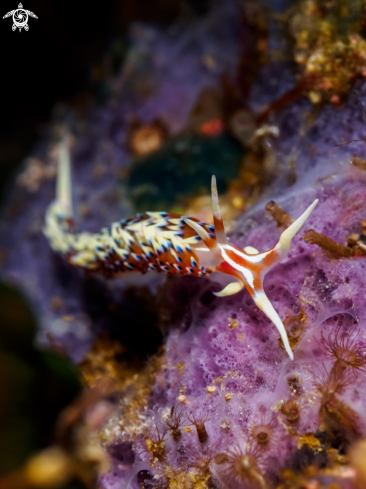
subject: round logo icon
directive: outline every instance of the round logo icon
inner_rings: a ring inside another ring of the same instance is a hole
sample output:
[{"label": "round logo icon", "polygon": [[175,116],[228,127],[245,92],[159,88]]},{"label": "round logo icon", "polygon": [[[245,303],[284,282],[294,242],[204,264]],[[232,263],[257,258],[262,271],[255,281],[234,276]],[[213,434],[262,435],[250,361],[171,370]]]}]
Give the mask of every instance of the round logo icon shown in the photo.
[{"label": "round logo icon", "polygon": [[[19,9],[14,10],[13,16],[13,20],[14,24],[13,24],[12,28],[13,32],[16,28],[22,29],[23,27],[26,31],[29,28],[27,24],[28,22],[28,15],[27,11],[21,8],[17,8]],[[22,5],[20,3],[18,7]]]},{"label": "round logo icon", "polygon": [[28,21],[29,16],[34,18],[38,18],[34,13],[28,10],[24,9],[22,4],[20,3],[19,2],[18,8],[9,12],[3,16],[3,18],[7,18],[11,16],[12,16],[13,21],[12,30],[14,31],[18,28],[20,32],[22,28],[27,31],[29,30]]}]

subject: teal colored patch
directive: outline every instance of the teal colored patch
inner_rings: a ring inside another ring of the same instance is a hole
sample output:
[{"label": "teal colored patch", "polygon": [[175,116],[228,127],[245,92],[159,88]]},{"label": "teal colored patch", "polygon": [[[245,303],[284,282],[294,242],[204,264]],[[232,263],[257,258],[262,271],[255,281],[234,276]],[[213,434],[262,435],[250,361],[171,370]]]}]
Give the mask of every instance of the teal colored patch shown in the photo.
[{"label": "teal colored patch", "polygon": [[210,193],[211,175],[216,175],[219,193],[225,192],[228,182],[238,176],[241,161],[243,157],[243,150],[239,143],[226,132],[216,137],[209,137],[191,133],[180,135],[166,143],[160,150],[140,159],[132,166],[127,181],[129,196],[138,212],[163,210],[168,211],[177,207],[186,199]]}]

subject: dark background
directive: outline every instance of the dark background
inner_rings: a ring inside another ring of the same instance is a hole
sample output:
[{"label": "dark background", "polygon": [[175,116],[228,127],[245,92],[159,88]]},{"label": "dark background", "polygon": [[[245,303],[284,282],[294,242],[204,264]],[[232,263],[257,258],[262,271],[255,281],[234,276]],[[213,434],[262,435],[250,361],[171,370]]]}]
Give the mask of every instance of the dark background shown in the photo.
[{"label": "dark background", "polygon": [[60,0],[22,0],[24,9],[34,12],[38,19],[28,18],[29,31],[12,31],[12,18],[2,18],[7,12],[17,8],[19,0],[6,0],[1,2],[0,21],[0,82],[1,86],[0,97],[0,177],[2,181],[12,173],[44,131],[55,103],[65,103],[81,109],[93,102],[98,95],[98,86],[103,76],[103,60],[118,39],[123,41],[126,37],[130,24],[135,21],[141,21],[166,26],[180,19],[202,14],[206,10],[209,0],[104,0],[100,2],[67,2]]}]

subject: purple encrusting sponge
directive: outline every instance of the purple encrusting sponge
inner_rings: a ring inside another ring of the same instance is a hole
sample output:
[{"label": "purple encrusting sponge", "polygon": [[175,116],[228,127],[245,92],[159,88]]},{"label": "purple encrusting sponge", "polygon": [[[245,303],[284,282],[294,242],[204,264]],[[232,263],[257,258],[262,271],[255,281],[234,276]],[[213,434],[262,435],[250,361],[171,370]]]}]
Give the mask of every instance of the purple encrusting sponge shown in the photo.
[{"label": "purple encrusting sponge", "polygon": [[[351,474],[341,473],[335,459],[345,455],[354,442],[365,435],[366,421],[363,407],[366,401],[364,378],[366,371],[365,343],[366,333],[364,294],[366,283],[366,256],[341,258],[304,241],[302,236],[309,227],[343,245],[352,233],[359,232],[366,212],[366,173],[351,168],[302,188],[299,184],[279,200],[281,207],[295,219],[316,197],[320,201],[299,235],[294,238],[289,255],[268,274],[263,285],[269,298],[285,324],[294,353],[294,362],[287,357],[274,326],[256,306],[246,291],[224,298],[215,297],[212,293],[220,288],[213,275],[208,279],[174,278],[162,293],[168,309],[174,310],[175,318],[167,334],[164,353],[160,358],[148,396],[148,406],[140,412],[140,425],[131,427],[126,408],[122,409],[118,423],[121,429],[111,445],[129,446],[135,463],[116,473],[116,480],[111,473],[101,478],[104,488],[134,487],[134,481],[143,478],[144,487],[155,484],[165,487],[273,487],[282,476],[283,487],[300,487],[295,482],[305,467],[316,467],[312,480],[320,480],[326,469],[330,481],[339,483],[339,487],[349,487]],[[229,236],[231,242],[240,247],[252,245],[261,251],[275,245],[281,232],[259,204],[242,218]],[[134,402],[133,397],[124,401],[127,405]]]}]

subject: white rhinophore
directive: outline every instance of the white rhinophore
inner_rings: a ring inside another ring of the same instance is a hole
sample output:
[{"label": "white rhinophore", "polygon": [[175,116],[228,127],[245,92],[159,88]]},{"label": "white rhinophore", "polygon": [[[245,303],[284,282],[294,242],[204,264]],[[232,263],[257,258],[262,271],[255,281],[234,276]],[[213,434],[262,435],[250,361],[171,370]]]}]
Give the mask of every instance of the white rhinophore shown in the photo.
[{"label": "white rhinophore", "polygon": [[60,208],[64,213],[65,217],[73,217],[72,194],[71,171],[70,156],[69,151],[67,143],[67,138],[64,138],[60,145],[59,150],[59,155],[56,190],[56,200],[60,207]]}]

